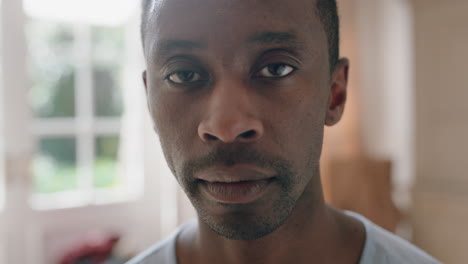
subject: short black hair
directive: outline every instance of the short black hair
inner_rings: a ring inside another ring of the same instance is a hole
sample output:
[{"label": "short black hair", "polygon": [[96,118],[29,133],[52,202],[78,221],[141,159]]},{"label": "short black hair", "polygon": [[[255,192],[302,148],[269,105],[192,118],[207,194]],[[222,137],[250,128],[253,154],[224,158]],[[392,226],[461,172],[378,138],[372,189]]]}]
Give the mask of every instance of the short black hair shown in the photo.
[{"label": "short black hair", "polygon": [[[336,0],[316,0],[316,11],[323,25],[325,32],[327,36],[328,45],[329,59],[331,69],[332,71],[339,59],[339,17],[338,13]],[[141,32],[142,41],[143,45],[145,40],[146,28],[148,20],[150,5],[155,0],[142,0]]]},{"label": "short black hair", "polygon": [[339,18],[337,4],[336,0],[317,0],[316,6],[316,10],[323,25],[325,32],[327,36],[329,56],[330,66],[332,71],[338,62],[340,54],[339,51],[340,40],[339,35],[340,35],[339,24]]}]

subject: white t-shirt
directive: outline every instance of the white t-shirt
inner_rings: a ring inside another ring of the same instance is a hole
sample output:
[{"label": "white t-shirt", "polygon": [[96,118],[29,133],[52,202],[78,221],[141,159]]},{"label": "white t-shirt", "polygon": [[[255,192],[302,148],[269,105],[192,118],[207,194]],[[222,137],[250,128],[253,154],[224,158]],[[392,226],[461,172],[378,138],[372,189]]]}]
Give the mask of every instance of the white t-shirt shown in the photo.
[{"label": "white t-shirt", "polygon": [[[406,241],[374,224],[363,216],[354,212],[346,211],[345,213],[359,220],[364,224],[366,232],[366,239],[360,262],[360,264],[441,264],[436,260],[420,249]],[[177,264],[176,249],[176,240],[181,231],[191,225],[195,225],[197,221],[192,221],[182,226],[170,236],[126,263],[127,264]]]}]

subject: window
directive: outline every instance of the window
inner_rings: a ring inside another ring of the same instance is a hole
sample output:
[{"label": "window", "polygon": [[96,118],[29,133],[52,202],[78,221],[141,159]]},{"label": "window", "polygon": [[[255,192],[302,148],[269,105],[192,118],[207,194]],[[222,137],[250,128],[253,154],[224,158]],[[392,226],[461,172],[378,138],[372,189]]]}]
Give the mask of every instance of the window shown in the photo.
[{"label": "window", "polygon": [[[33,205],[38,208],[49,208],[77,206],[104,201],[124,200],[138,192],[135,187],[142,175],[134,175],[130,178],[126,172],[132,166],[120,150],[124,147],[121,136],[124,107],[123,96],[128,53],[133,47],[126,39],[127,30],[122,23],[103,23],[81,17],[77,20],[69,20],[65,17],[56,17],[43,5],[36,5],[37,1],[25,1],[25,8],[30,17],[27,27],[28,57],[29,72],[33,83],[30,95],[30,100],[34,114],[33,132],[35,136],[37,148],[32,167],[33,175]],[[101,12],[100,17],[106,20],[106,12]],[[64,13],[54,8],[54,13]],[[68,10],[74,14],[85,14],[78,12]],[[52,0],[42,0],[46,2],[55,2]],[[78,1],[67,1],[71,4]],[[109,17],[106,22],[113,21]],[[81,3],[80,8],[86,6]],[[59,4],[65,8],[63,3]]]}]

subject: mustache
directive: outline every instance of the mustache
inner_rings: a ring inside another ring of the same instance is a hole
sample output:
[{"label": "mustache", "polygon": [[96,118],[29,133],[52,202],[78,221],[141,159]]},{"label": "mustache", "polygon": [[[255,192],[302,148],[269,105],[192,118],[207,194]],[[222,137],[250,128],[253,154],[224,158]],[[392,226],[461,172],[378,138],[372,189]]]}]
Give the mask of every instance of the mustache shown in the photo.
[{"label": "mustache", "polygon": [[182,167],[182,177],[186,179],[193,179],[193,175],[200,171],[216,166],[234,167],[237,164],[247,164],[257,166],[261,168],[272,169],[278,173],[276,174],[290,174],[292,170],[292,166],[290,162],[283,158],[274,155],[262,153],[252,148],[238,147],[222,147],[214,150],[201,157],[186,161]]}]

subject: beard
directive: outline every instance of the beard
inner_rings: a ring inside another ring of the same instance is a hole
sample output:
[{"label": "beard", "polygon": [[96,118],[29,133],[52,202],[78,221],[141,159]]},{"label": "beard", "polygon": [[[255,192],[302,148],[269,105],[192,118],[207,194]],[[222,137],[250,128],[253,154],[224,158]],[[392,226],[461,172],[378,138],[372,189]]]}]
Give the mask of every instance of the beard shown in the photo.
[{"label": "beard", "polygon": [[290,197],[286,197],[275,203],[275,206],[270,214],[263,214],[252,212],[245,212],[245,210],[240,210],[236,211],[234,207],[233,212],[223,216],[214,216],[202,206],[198,206],[197,202],[191,199],[201,221],[209,227],[213,231],[219,235],[232,240],[255,240],[263,237],[273,232],[285,222],[293,209],[296,201]]},{"label": "beard", "polygon": [[[218,149],[201,158],[187,161],[180,168],[180,174],[175,175],[196,210],[200,220],[205,224],[213,231],[219,235],[229,239],[238,240],[253,240],[258,239],[271,233],[281,226],[285,222],[295,206],[301,192],[295,191],[295,187],[299,185],[299,179],[297,175],[293,170],[290,162],[282,158],[274,156],[262,154],[254,150],[236,147],[237,148],[226,148]],[[246,204],[225,204],[219,205],[212,201],[207,201],[200,193],[201,182],[193,176],[197,173],[214,166],[222,166],[231,167],[237,164],[249,164],[275,171],[271,184],[275,184],[276,190],[272,199],[262,199]],[[223,206],[223,213],[213,213],[213,207],[218,207]]]}]

